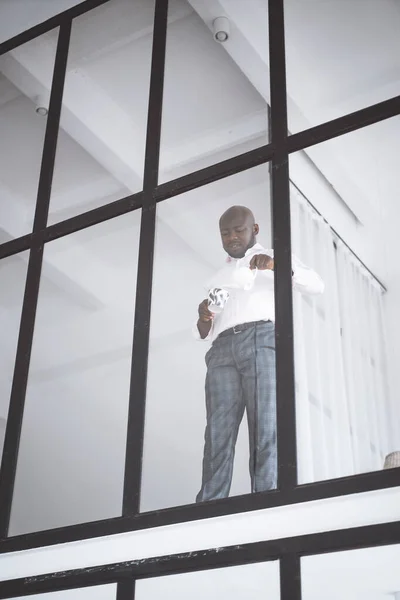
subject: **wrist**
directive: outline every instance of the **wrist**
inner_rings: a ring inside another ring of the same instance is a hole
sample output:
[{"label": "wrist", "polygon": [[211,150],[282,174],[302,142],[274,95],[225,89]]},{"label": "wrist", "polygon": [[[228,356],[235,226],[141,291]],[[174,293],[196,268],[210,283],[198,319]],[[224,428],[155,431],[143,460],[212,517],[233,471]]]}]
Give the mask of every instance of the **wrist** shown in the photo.
[{"label": "wrist", "polygon": [[210,332],[212,324],[212,321],[201,321],[201,319],[199,319],[197,324],[197,328],[199,332],[201,338],[204,339],[207,337]]}]

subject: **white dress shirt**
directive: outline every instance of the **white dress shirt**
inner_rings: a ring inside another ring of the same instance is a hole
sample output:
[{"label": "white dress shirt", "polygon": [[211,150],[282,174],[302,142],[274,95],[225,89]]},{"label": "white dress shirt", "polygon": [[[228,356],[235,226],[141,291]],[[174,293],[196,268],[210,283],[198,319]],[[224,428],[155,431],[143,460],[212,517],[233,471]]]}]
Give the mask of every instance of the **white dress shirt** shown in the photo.
[{"label": "white dress shirt", "polygon": [[[228,256],[226,265],[215,274],[207,284],[206,288],[207,294],[211,288],[222,288],[228,291],[229,297],[221,313],[215,314],[210,332],[204,340],[215,340],[219,334],[228,329],[241,324],[258,321],[275,321],[274,284],[274,270],[259,270],[253,271],[253,281],[246,286],[238,281],[237,270],[244,267],[248,268],[252,257],[259,254],[266,254],[273,257],[273,250],[263,248],[262,244],[256,243],[253,247],[247,250],[244,257],[238,260]],[[293,275],[292,279],[294,288],[304,293],[313,294],[323,293],[324,283],[316,272],[302,264],[294,255],[292,261]],[[195,339],[201,339],[196,323],[194,330]]]}]

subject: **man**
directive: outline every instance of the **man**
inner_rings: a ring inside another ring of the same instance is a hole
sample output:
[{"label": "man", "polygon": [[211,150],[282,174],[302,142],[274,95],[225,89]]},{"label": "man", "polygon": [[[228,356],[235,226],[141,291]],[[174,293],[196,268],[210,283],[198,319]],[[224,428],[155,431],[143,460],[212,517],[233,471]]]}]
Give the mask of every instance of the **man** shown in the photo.
[{"label": "man", "polygon": [[[249,434],[251,492],[258,492],[277,488],[276,401],[274,301],[274,264],[273,251],[264,249],[256,240],[259,230],[252,212],[244,206],[233,206],[221,216],[219,224],[223,248],[228,254],[226,266],[218,272],[209,284],[208,289],[219,287],[228,291],[229,297],[222,311],[216,315],[210,311],[208,299],[203,300],[199,306],[196,336],[200,339],[213,341],[212,346],[206,355],[207,372],[205,389],[207,420],[203,464],[202,486],[196,500],[198,502],[227,497],[230,491],[235,447],[239,427],[246,408]],[[309,294],[322,293],[324,285],[320,277],[293,256],[292,263],[294,288]],[[241,274],[250,272],[251,285],[240,285],[239,270]]]}]

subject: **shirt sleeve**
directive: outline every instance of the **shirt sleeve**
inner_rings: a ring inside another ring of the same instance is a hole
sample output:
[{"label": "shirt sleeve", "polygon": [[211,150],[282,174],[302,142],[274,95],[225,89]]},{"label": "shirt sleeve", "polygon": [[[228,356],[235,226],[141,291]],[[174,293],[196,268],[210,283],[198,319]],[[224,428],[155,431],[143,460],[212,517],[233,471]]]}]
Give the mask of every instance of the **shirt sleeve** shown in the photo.
[{"label": "shirt sleeve", "polygon": [[292,265],[293,275],[292,280],[294,289],[307,294],[313,295],[322,294],[324,290],[324,283],[321,277],[312,269],[306,266],[296,257],[292,255]]},{"label": "shirt sleeve", "polygon": [[[293,270],[292,280],[294,289],[306,294],[315,295],[323,293],[325,287],[322,278],[312,269],[303,264],[296,256],[292,255],[292,272]],[[258,248],[251,256],[258,254],[265,254],[274,258],[274,253],[273,249]],[[271,272],[267,270],[268,271],[259,271],[259,273],[269,276]]]}]

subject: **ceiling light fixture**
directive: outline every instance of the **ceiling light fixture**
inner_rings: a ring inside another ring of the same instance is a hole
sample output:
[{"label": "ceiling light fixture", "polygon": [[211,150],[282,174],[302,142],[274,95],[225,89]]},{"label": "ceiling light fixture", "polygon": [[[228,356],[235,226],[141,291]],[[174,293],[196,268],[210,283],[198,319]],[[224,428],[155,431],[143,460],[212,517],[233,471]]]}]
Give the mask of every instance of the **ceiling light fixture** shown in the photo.
[{"label": "ceiling light fixture", "polygon": [[228,18],[224,17],[217,17],[213,22],[213,32],[214,38],[217,42],[222,43],[226,42],[228,40],[230,33],[230,26]]},{"label": "ceiling light fixture", "polygon": [[47,116],[48,112],[48,101],[47,97],[43,95],[40,95],[35,98],[35,110],[36,114],[37,114],[44,117]]}]

